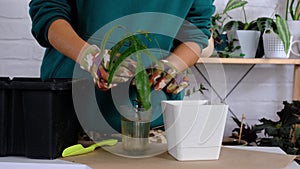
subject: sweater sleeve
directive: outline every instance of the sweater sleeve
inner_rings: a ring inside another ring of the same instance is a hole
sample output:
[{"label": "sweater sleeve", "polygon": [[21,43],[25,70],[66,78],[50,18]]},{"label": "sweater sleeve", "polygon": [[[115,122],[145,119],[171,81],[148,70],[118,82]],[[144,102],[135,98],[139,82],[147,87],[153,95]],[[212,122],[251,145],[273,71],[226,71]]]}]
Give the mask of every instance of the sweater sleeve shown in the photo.
[{"label": "sweater sleeve", "polygon": [[188,42],[186,41],[195,42],[203,49],[208,46],[208,39],[209,39],[211,35],[210,30],[212,26],[212,23],[211,18],[215,11],[215,7],[213,4],[213,0],[195,0],[195,1],[185,19],[185,21],[182,26],[179,32],[177,39],[182,42]]},{"label": "sweater sleeve", "polygon": [[32,0],[29,4],[29,12],[32,22],[32,26],[31,30],[32,34],[41,46],[45,47],[49,47],[50,45],[49,41],[48,40],[48,29],[52,22],[58,19],[64,19],[69,22],[70,22],[71,14],[71,8],[69,0]]}]

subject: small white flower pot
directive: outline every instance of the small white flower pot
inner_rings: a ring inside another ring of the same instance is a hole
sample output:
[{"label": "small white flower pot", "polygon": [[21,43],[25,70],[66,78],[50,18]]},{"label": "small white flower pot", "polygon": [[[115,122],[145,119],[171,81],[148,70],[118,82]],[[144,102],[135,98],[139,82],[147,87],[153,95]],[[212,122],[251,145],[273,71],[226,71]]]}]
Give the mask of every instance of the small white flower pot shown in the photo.
[{"label": "small white flower pot", "polygon": [[233,52],[236,54],[244,54],[244,58],[255,58],[257,49],[258,47],[260,35],[260,33],[259,31],[251,30],[237,30],[235,31],[228,31],[227,34],[228,40],[231,41],[235,39],[238,40],[233,43],[235,47],[240,46],[240,49]]},{"label": "small white flower pot", "polygon": [[222,104],[208,104],[208,102],[203,100],[185,100],[181,101],[161,101],[162,106],[168,147],[168,152],[175,158],[180,161],[199,160],[215,160],[219,159],[220,152],[221,148],[225,125],[228,109],[228,105]]}]

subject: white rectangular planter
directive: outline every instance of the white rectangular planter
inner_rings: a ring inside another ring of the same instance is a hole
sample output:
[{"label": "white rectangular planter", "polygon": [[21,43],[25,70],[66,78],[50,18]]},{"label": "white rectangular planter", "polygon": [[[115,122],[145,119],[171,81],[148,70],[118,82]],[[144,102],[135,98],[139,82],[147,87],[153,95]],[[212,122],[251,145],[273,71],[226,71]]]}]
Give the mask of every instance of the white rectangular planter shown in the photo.
[{"label": "white rectangular planter", "polygon": [[168,152],[175,158],[180,161],[193,160],[215,160],[219,159],[220,152],[225,125],[228,109],[228,105],[222,104],[216,104],[210,105],[207,101],[201,100],[185,100],[181,101],[161,101],[162,107],[164,120],[168,147]]}]

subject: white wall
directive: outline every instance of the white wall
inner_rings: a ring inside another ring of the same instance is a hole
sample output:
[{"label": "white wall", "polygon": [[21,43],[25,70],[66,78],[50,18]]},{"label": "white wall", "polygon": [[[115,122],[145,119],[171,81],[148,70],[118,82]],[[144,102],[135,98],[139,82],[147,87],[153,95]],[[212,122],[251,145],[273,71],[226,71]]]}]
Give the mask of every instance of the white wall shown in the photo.
[{"label": "white wall", "polygon": [[[28,15],[28,6],[29,0],[0,0],[0,76],[7,76],[11,77],[22,76],[39,76],[39,69],[44,49],[39,46],[33,38],[30,32],[31,21]],[[254,69],[249,74],[229,97],[226,101],[235,114],[239,116],[243,113],[246,114],[246,123],[257,123],[257,118],[266,117],[276,119],[276,112],[282,109],[282,100],[291,100],[292,94],[293,66],[277,65],[256,65]],[[250,66],[245,65],[224,65],[224,71],[221,72],[214,68],[209,69],[210,76],[221,75],[225,74],[225,79],[217,80],[214,84],[222,87],[226,86],[225,89],[229,90]],[[259,16],[272,16],[277,2],[284,6],[285,0],[250,0],[246,9],[249,20]],[[229,135],[231,130],[235,126],[232,122],[229,114],[225,135]],[[218,10],[222,10],[227,1],[223,0],[214,0]],[[206,98],[207,94],[210,98],[211,89],[202,96],[193,95],[192,98]],[[241,16],[240,10],[236,10],[231,13],[232,16]],[[204,82],[201,77],[197,77],[197,81]],[[203,65],[200,65],[201,70],[205,70]]]},{"label": "white wall", "polygon": [[41,63],[42,55],[44,50],[39,46],[33,38],[30,32],[31,25],[31,21],[28,14],[28,6],[29,0],[1,0],[0,3],[0,76],[7,76],[11,77],[20,76],[39,76],[39,67]]}]

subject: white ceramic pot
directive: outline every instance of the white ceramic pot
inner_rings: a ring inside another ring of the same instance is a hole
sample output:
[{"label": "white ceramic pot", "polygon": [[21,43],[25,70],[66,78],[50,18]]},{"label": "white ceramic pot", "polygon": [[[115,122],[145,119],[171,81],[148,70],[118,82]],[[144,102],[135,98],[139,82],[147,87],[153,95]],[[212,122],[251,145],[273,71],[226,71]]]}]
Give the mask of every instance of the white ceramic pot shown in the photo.
[{"label": "white ceramic pot", "polygon": [[206,101],[200,100],[185,100],[181,101],[161,101],[162,107],[167,139],[168,151],[172,156],[178,160],[182,161],[191,160],[215,160],[219,159],[219,157],[222,141],[225,125],[228,109],[228,105],[220,104],[210,104]]},{"label": "white ceramic pot", "polygon": [[227,32],[227,36],[229,41],[231,41],[234,39],[239,40],[234,42],[234,46],[238,46],[242,47],[240,49],[235,51],[234,53],[238,55],[241,53],[244,54],[244,58],[255,58],[256,53],[259,41],[260,36],[260,32],[259,31],[249,30],[238,30],[234,31],[231,31]]}]

